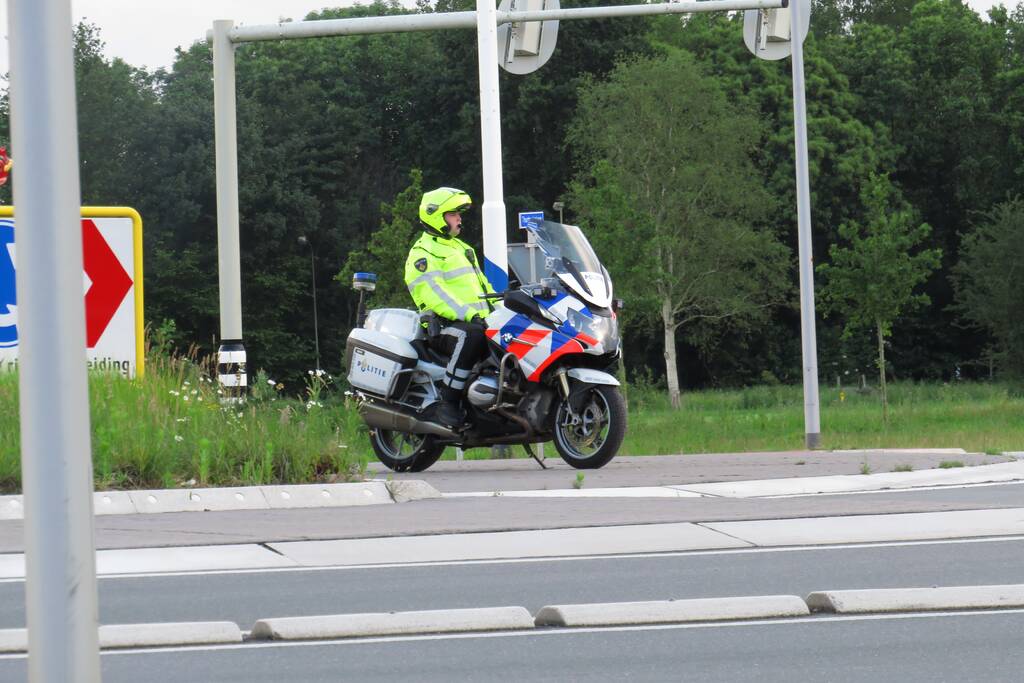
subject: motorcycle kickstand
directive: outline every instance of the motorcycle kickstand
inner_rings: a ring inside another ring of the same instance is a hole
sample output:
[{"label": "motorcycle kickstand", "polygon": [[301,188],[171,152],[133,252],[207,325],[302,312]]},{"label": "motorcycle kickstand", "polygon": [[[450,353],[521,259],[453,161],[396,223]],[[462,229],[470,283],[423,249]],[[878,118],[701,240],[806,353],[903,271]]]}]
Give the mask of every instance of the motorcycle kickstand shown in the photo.
[{"label": "motorcycle kickstand", "polygon": [[542,469],[548,469],[543,460],[538,457],[532,449],[529,444],[522,444],[525,451],[531,457],[540,465]]}]

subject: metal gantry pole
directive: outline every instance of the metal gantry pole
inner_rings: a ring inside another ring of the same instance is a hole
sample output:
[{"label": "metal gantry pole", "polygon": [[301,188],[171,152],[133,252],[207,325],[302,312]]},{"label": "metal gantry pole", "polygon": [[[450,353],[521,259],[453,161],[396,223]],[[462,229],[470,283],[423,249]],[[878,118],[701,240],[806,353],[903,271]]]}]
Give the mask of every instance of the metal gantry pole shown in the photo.
[{"label": "metal gantry pole", "polygon": [[238,187],[236,108],[234,48],[229,35],[234,25],[232,20],[218,20],[213,23],[213,47],[216,179],[219,279],[220,323],[220,346],[218,352],[218,375],[221,386],[230,394],[238,397],[247,387],[246,358],[242,335]]},{"label": "metal gantry pole", "polygon": [[98,682],[100,678],[89,411],[88,397],[77,127],[70,1],[9,0],[10,92],[12,147],[20,156],[14,187],[18,299],[20,426],[26,573],[26,611],[29,649],[28,670],[32,683]]},{"label": "metal gantry pole", "polygon": [[501,125],[498,64],[497,59],[497,13],[494,0],[477,0],[477,24],[483,175],[484,199],[482,212],[483,230],[484,272],[495,291],[504,291],[508,286],[506,215],[503,195]]},{"label": "metal gantry pole", "polygon": [[801,16],[801,2],[790,3],[792,23],[792,72],[797,199],[801,318],[801,339],[803,366],[805,428],[805,443],[807,448],[820,448],[820,418],[813,271],[813,252],[812,248],[805,87],[801,32],[802,22],[808,20]]},{"label": "metal gantry pole", "polygon": [[314,320],[315,351],[316,355],[316,369],[318,377],[321,370],[321,363],[318,328],[318,313],[316,285],[315,256],[313,251],[312,244],[310,244],[311,252],[311,279]]}]

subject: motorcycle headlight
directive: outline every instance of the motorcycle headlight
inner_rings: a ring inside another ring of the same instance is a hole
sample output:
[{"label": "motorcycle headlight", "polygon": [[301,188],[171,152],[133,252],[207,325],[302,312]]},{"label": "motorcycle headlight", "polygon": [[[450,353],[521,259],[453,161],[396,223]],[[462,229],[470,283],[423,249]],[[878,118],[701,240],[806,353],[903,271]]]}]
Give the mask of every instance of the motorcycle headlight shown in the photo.
[{"label": "motorcycle headlight", "polygon": [[609,339],[614,337],[616,324],[613,318],[585,313],[579,310],[569,309],[568,314],[568,323],[578,332],[591,337],[598,343],[603,345]]}]

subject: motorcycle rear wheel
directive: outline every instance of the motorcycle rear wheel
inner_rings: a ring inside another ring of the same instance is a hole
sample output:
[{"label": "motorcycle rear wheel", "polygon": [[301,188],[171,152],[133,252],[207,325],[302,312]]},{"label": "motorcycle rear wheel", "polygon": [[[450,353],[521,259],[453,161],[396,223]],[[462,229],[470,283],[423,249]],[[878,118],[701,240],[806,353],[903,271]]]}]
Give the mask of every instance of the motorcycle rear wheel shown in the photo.
[{"label": "motorcycle rear wheel", "polygon": [[627,413],[624,400],[617,387],[605,385],[591,385],[584,389],[587,394],[581,403],[582,407],[575,417],[571,415],[567,402],[563,400],[557,408],[554,427],[554,443],[557,451],[564,461],[576,469],[598,469],[608,463],[616,454],[624,438],[627,424]]},{"label": "motorcycle rear wheel", "polygon": [[396,472],[421,472],[433,465],[440,457],[444,450],[445,446],[437,443],[433,435],[411,434],[377,428],[370,431],[370,442],[377,458],[387,467]]}]

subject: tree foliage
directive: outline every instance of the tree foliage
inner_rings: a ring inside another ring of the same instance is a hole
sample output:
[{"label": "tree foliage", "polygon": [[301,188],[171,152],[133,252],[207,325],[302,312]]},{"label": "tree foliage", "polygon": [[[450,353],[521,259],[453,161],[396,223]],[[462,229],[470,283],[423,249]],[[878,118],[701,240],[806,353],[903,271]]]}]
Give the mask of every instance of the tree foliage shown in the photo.
[{"label": "tree foliage", "polygon": [[364,248],[350,252],[344,266],[335,279],[344,284],[350,283],[354,274],[358,272],[372,272],[379,275],[372,303],[373,307],[386,307],[409,308],[410,296],[404,280],[405,263],[410,249],[421,230],[417,216],[421,198],[423,194],[422,173],[418,168],[410,171],[410,184],[396,196],[392,204],[382,204],[380,228],[372,234]]},{"label": "tree foliage", "polygon": [[1017,380],[1024,379],[1024,289],[1020,284],[1024,268],[1024,201],[1018,197],[997,205],[984,214],[973,231],[966,235],[961,246],[960,259],[953,271],[953,280],[956,291],[956,310],[963,318],[991,334],[997,345],[1001,361],[1010,369]]},{"label": "tree foliage", "polygon": [[[422,186],[455,185],[482,201],[476,41],[472,30],[249,43],[236,50],[244,340],[253,366],[269,368],[277,377],[302,376],[314,363],[309,250],[296,242],[304,234],[315,247],[322,358],[326,367],[337,369],[356,303],[349,286],[331,278],[358,254],[384,253],[403,230],[411,169],[422,169]],[[965,263],[989,238],[965,238],[993,220],[995,208],[1024,193],[1024,8],[994,7],[982,18],[959,0],[815,0],[805,58],[815,263],[830,264],[832,245],[846,243],[840,227],[871,224],[862,195],[873,174],[888,175],[910,209],[932,228],[921,248],[942,250],[942,262],[916,290],[930,301],[902,312],[884,349],[904,377],[949,377],[958,364],[970,375],[981,348],[1009,349],[1006,334],[961,306],[970,286]],[[614,81],[618,62],[679,60],[681,50],[700,68],[692,87],[730,105],[717,129],[737,132],[753,168],[736,201],[767,194],[741,222],[795,250],[796,229],[790,62],[756,60],[742,44],[740,13],[562,22],[555,54],[545,67],[527,76],[500,75],[505,199],[511,226],[517,211],[547,208],[556,200],[566,200],[568,220],[585,222],[621,293],[635,292],[625,313],[630,372],[662,367],[664,344],[650,327],[662,325],[654,288],[640,285],[641,245],[656,223],[636,205],[620,163],[567,136],[581,93]],[[164,71],[140,70],[105,52],[99,28],[83,23],[74,33],[83,202],[135,206],[145,220],[146,318],[155,324],[173,318],[181,339],[212,351],[219,333],[211,54],[202,34]],[[793,305],[717,321],[699,317],[678,330],[683,385],[756,383],[763,376],[798,382],[800,375],[799,315]],[[877,354],[869,335],[842,336],[847,321],[835,314],[818,327],[821,367],[855,372]],[[473,10],[471,0],[424,0],[413,11],[390,1],[312,13],[312,20],[400,13]],[[622,147],[634,139],[634,112],[623,104]],[[795,287],[795,269],[772,276],[773,293]],[[7,97],[0,94],[0,145],[9,140]],[[566,0],[562,6],[607,5],[609,0]],[[996,373],[1020,355],[1000,353]],[[11,182],[0,189],[0,201],[9,201],[17,164]],[[659,100],[675,96],[664,81]]]},{"label": "tree foliage", "polygon": [[757,120],[734,110],[714,81],[703,76],[690,54],[672,49],[662,58],[635,58],[621,62],[605,81],[589,83],[583,90],[568,138],[584,166],[572,193],[573,204],[595,234],[604,232],[605,256],[620,283],[641,311],[659,319],[664,332],[667,383],[673,404],[679,403],[675,340],[676,330],[692,333],[693,324],[751,317],[780,296],[785,280],[785,251],[770,232],[754,228],[772,204],[748,155],[758,134]]},{"label": "tree foliage", "polygon": [[882,391],[883,410],[887,419],[887,404],[885,391],[886,371],[884,340],[892,334],[893,325],[900,315],[912,307],[927,304],[929,296],[914,291],[939,265],[941,253],[940,249],[921,249],[931,232],[930,226],[919,222],[913,209],[905,203],[886,175],[872,175],[862,194],[865,216],[864,223],[844,223],[839,231],[846,244],[833,245],[830,250],[831,262],[817,267],[825,282],[821,297],[824,310],[838,312],[844,319],[846,336],[863,327],[875,331],[878,345],[877,363]]}]

